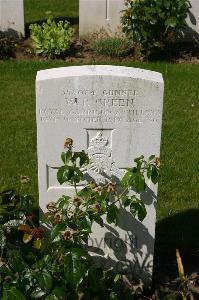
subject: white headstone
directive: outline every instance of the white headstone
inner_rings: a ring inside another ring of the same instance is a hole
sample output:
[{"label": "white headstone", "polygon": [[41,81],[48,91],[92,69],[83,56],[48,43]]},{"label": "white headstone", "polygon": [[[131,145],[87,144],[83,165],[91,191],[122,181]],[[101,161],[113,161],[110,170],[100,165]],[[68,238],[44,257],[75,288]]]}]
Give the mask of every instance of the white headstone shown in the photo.
[{"label": "white headstone", "polygon": [[188,26],[187,30],[185,32],[185,38],[188,40],[193,40],[199,42],[199,1],[197,0],[192,0],[190,1],[191,7],[188,14],[186,21]]},{"label": "white headstone", "polygon": [[[61,195],[74,193],[70,186],[60,186],[56,177],[58,167],[62,165],[60,155],[63,150],[63,144],[66,137],[71,137],[74,141],[75,150],[79,151],[83,149],[87,151],[94,163],[94,168],[89,168],[88,173],[98,182],[102,182],[107,174],[115,179],[120,178],[126,168],[133,165],[133,159],[143,154],[147,158],[152,154],[159,156],[160,146],[163,99],[163,82],[162,75],[156,72],[134,68],[115,66],[79,66],[45,70],[37,72],[36,86],[37,108],[38,169],[39,175],[39,198],[41,210],[45,211],[47,202],[55,201]],[[92,238],[89,242],[91,249],[101,248],[97,259],[106,267],[113,266],[119,271],[127,269],[143,279],[146,283],[150,282],[152,273],[156,212],[156,205],[157,187],[148,181],[149,188],[141,196],[146,205],[148,214],[143,223],[132,218],[129,212],[121,211],[121,220],[118,228],[108,225],[101,229],[97,224],[93,227],[94,232]],[[108,255],[107,259],[102,255]]]},{"label": "white headstone", "polygon": [[121,32],[121,25],[120,18],[122,15],[121,11],[124,9],[124,0],[79,0],[79,33],[80,37],[84,37],[99,31],[102,29],[107,32],[111,36],[117,33]]},{"label": "white headstone", "polygon": [[0,31],[4,32],[9,35],[12,36],[20,36],[20,35],[24,36],[24,11],[23,0],[0,0]]}]

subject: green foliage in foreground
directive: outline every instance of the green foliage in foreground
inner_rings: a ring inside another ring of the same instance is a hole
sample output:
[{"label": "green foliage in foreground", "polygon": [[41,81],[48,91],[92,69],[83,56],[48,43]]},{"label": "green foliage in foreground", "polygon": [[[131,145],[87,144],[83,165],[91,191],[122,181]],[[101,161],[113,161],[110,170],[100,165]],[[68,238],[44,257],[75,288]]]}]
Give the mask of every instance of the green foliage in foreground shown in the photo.
[{"label": "green foliage in foreground", "polygon": [[35,50],[36,54],[42,54],[47,55],[51,57],[58,56],[65,53],[69,49],[73,39],[74,35],[74,30],[71,26],[70,28],[69,22],[65,21],[60,21],[57,23],[51,18],[53,17],[49,17],[45,23],[44,21],[42,25],[35,24],[31,24],[29,28],[30,28],[30,35],[33,42],[33,46]]},{"label": "green foliage in foreground", "polygon": [[[135,289],[131,284],[125,284],[124,277],[127,281],[126,275],[115,274],[110,270],[103,269],[96,267],[86,248],[92,231],[92,223],[97,222],[102,228],[105,224],[101,216],[106,216],[106,221],[117,226],[119,218],[120,210],[128,208],[132,215],[142,221],[146,215],[145,205],[138,197],[140,192],[144,192],[147,187],[145,176],[156,184],[159,176],[159,159],[152,156],[145,162],[143,155],[135,160],[136,166],[127,170],[120,185],[109,181],[102,185],[98,185],[91,180],[82,190],[77,191],[77,184],[82,181],[84,176],[82,169],[91,163],[85,151],[74,152],[72,148],[73,141],[68,137],[65,142],[65,151],[61,156],[64,165],[58,169],[57,177],[60,184],[69,183],[74,186],[74,196],[63,195],[57,202],[52,202],[47,205],[48,212],[42,217],[48,231],[39,226],[33,207],[32,198],[28,195],[20,195],[11,190],[0,193],[0,295],[2,300],[17,299],[69,299],[73,300],[84,299],[122,299],[134,299]],[[27,178],[22,176],[21,183],[25,185]],[[132,191],[138,192],[133,196]]]}]

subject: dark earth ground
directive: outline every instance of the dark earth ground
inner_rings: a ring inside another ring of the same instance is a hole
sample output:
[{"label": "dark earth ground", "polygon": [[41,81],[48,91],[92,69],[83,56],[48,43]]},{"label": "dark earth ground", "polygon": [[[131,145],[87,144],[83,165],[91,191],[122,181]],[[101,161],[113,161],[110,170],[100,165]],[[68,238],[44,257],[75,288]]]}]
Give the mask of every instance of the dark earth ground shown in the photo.
[{"label": "dark earth ground", "polygon": [[[67,55],[60,58],[58,58],[67,62],[84,63],[90,62],[91,63],[99,63],[110,60],[117,63],[119,58],[120,63],[124,62],[133,61],[165,61],[173,63],[184,63],[199,64],[199,43],[194,45],[189,43],[180,44],[176,44],[166,50],[161,54],[155,53],[155,55],[147,58],[140,54],[136,49],[132,49],[131,53],[129,55],[122,57],[111,57],[103,55],[100,55],[90,49],[90,42],[85,40],[81,40],[76,39]],[[13,53],[13,58],[16,58],[18,60],[47,60],[50,58],[35,55],[33,50],[32,43],[30,37],[20,43]]]}]

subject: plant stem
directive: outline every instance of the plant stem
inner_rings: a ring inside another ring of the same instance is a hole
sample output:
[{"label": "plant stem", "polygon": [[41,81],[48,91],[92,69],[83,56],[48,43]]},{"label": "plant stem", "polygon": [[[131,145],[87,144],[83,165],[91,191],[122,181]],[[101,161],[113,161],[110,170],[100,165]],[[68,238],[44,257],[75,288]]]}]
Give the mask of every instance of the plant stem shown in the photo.
[{"label": "plant stem", "polygon": [[76,182],[74,182],[74,185],[76,196],[78,192],[77,190],[77,187]]}]

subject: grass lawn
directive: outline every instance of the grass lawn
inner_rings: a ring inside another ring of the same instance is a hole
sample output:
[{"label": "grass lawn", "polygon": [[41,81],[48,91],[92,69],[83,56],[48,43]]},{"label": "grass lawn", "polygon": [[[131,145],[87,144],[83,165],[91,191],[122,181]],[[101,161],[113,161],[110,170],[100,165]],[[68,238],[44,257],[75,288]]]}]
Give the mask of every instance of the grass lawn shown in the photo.
[{"label": "grass lawn", "polygon": [[[157,229],[159,245],[171,247],[184,246],[199,247],[199,213],[198,188],[197,184],[199,180],[198,171],[199,160],[198,155],[199,142],[198,135],[198,128],[199,112],[198,108],[199,98],[198,88],[199,66],[195,65],[178,65],[163,63],[129,63],[126,66],[139,67],[162,72],[165,80],[165,90],[163,124],[161,152],[162,170],[162,177],[159,186],[158,206],[157,210],[158,218],[158,225]],[[54,67],[67,66],[65,62],[28,62],[0,61],[0,138],[1,142],[0,153],[0,183],[1,189],[13,187],[19,187],[19,175],[26,175],[31,178],[29,190],[37,199],[38,188],[37,183],[36,131],[35,110],[35,79],[37,70]]]},{"label": "grass lawn", "polygon": [[48,1],[44,0],[25,0],[24,3],[25,19],[25,23],[32,23],[41,21],[46,20],[47,16],[46,12],[51,12],[53,17],[56,18],[66,18],[72,23],[78,23],[79,9],[79,0],[52,0]]}]

